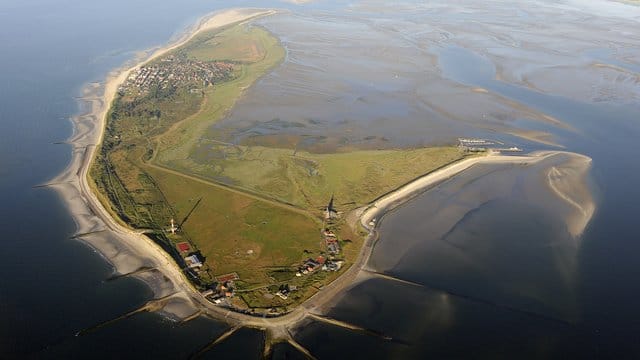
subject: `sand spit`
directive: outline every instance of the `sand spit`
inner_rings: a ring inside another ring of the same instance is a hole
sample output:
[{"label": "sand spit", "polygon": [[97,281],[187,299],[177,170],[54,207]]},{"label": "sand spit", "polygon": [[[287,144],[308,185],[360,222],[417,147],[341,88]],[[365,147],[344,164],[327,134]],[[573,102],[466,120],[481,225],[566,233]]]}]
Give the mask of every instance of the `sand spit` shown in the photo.
[{"label": "sand spit", "polygon": [[552,166],[547,172],[547,178],[549,187],[557,196],[565,201],[571,206],[572,210],[567,217],[567,228],[569,232],[573,237],[577,237],[582,234],[593,215],[596,208],[587,184],[584,180],[591,165],[591,159],[585,156],[574,154],[574,156],[562,166]]},{"label": "sand spit", "polygon": [[199,295],[174,262],[163,250],[150,239],[142,234],[126,228],[112,218],[93,192],[88,182],[87,175],[97,147],[102,140],[106,114],[119,86],[131,72],[148,62],[180,46],[201,32],[259,17],[275,14],[276,10],[254,9],[231,9],[205,16],[193,27],[172,44],[155,51],[144,59],[139,59],[135,65],[118,69],[109,74],[104,84],[92,83],[85,86],[81,99],[83,112],[71,119],[74,126],[73,135],[66,141],[72,145],[72,158],[66,169],[46,185],[55,188],[68,205],[77,226],[75,238],[81,239],[92,247],[111,263],[117,273],[123,275],[130,274],[144,281],[153,291],[156,299],[171,295],[171,300],[166,302],[163,310],[178,318],[186,318],[198,310],[192,299],[194,293]]}]

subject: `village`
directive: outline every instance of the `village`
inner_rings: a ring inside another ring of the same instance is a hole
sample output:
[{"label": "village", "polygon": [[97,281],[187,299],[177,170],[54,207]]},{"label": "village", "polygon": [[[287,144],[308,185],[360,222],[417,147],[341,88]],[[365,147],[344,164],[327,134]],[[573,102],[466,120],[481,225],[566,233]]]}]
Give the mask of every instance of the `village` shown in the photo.
[{"label": "village", "polygon": [[201,61],[181,56],[169,56],[151,64],[143,66],[131,73],[124,84],[118,89],[122,95],[128,91],[136,90],[141,94],[147,94],[153,88],[165,89],[183,87],[191,85],[191,92],[200,90],[197,86],[206,87],[222,81],[228,80],[232,78],[235,68],[234,63],[218,61]]}]

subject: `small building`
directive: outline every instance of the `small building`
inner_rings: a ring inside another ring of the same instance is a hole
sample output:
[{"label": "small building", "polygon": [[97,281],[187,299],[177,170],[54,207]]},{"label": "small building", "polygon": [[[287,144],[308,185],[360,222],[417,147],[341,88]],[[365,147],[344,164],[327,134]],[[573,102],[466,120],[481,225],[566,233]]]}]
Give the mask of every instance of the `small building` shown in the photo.
[{"label": "small building", "polygon": [[327,238],[334,238],[337,236],[331,230],[327,228],[323,233],[326,239]]},{"label": "small building", "polygon": [[331,242],[327,243],[327,249],[329,253],[334,254],[338,254],[340,251],[340,247],[337,241],[335,242]]},{"label": "small building", "polygon": [[190,247],[189,243],[185,242],[181,242],[177,244],[176,245],[179,251],[183,253],[187,253],[191,251],[191,247]]},{"label": "small building", "polygon": [[313,271],[314,270],[321,265],[316,261],[312,259],[308,259],[305,263],[304,265],[309,271]]},{"label": "small building", "polygon": [[340,269],[344,263],[343,261],[328,261],[324,264],[326,265],[323,265],[322,270],[327,271],[336,271],[340,270]]},{"label": "small building", "polygon": [[189,256],[185,257],[185,260],[189,268],[199,268],[203,266],[202,262],[200,260],[196,254]]}]

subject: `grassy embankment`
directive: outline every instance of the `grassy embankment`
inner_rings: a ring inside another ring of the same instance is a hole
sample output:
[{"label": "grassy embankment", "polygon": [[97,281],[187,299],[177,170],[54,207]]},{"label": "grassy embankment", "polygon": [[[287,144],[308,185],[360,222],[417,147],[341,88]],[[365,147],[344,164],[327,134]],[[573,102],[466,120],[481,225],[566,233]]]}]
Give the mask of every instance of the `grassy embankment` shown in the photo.
[{"label": "grassy embankment", "polygon": [[[155,61],[174,55],[204,61],[219,61],[234,65],[232,74],[208,87],[196,84],[169,89],[156,87],[144,92],[128,89],[115,99],[107,121],[104,141],[90,174],[104,201],[114,214],[132,227],[152,229],[150,235],[181,263],[183,257],[175,249],[176,242],[187,241],[206,258],[206,266],[195,283],[208,284],[214,275],[235,271],[240,275],[238,296],[251,307],[291,307],[307,298],[325,283],[340,274],[319,272],[311,276],[295,277],[295,267],[303,259],[319,255],[323,249],[318,208],[334,193],[343,211],[363,204],[422,174],[459,158],[460,154],[453,148],[371,151],[356,151],[333,154],[313,154],[275,148],[220,145],[223,151],[237,153],[209,163],[194,161],[194,149],[204,131],[228,112],[246,88],[283,60],[284,50],[273,36],[263,29],[244,25],[235,25],[219,31],[200,34],[184,46]],[[342,256],[348,263],[357,257],[362,239],[337,224],[343,247]],[[279,284],[297,285],[300,290],[285,300],[273,296]],[[182,231],[175,235],[167,233],[170,218],[182,225]],[[231,188],[219,184],[220,175],[229,181]]]}]

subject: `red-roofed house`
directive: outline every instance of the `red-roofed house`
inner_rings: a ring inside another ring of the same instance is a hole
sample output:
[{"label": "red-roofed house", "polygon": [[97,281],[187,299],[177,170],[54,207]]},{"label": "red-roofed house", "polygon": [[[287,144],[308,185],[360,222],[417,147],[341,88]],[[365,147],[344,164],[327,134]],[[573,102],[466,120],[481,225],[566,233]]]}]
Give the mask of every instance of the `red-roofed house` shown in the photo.
[{"label": "red-roofed house", "polygon": [[186,242],[182,242],[177,244],[177,248],[182,252],[188,252],[191,250],[190,245]]}]

